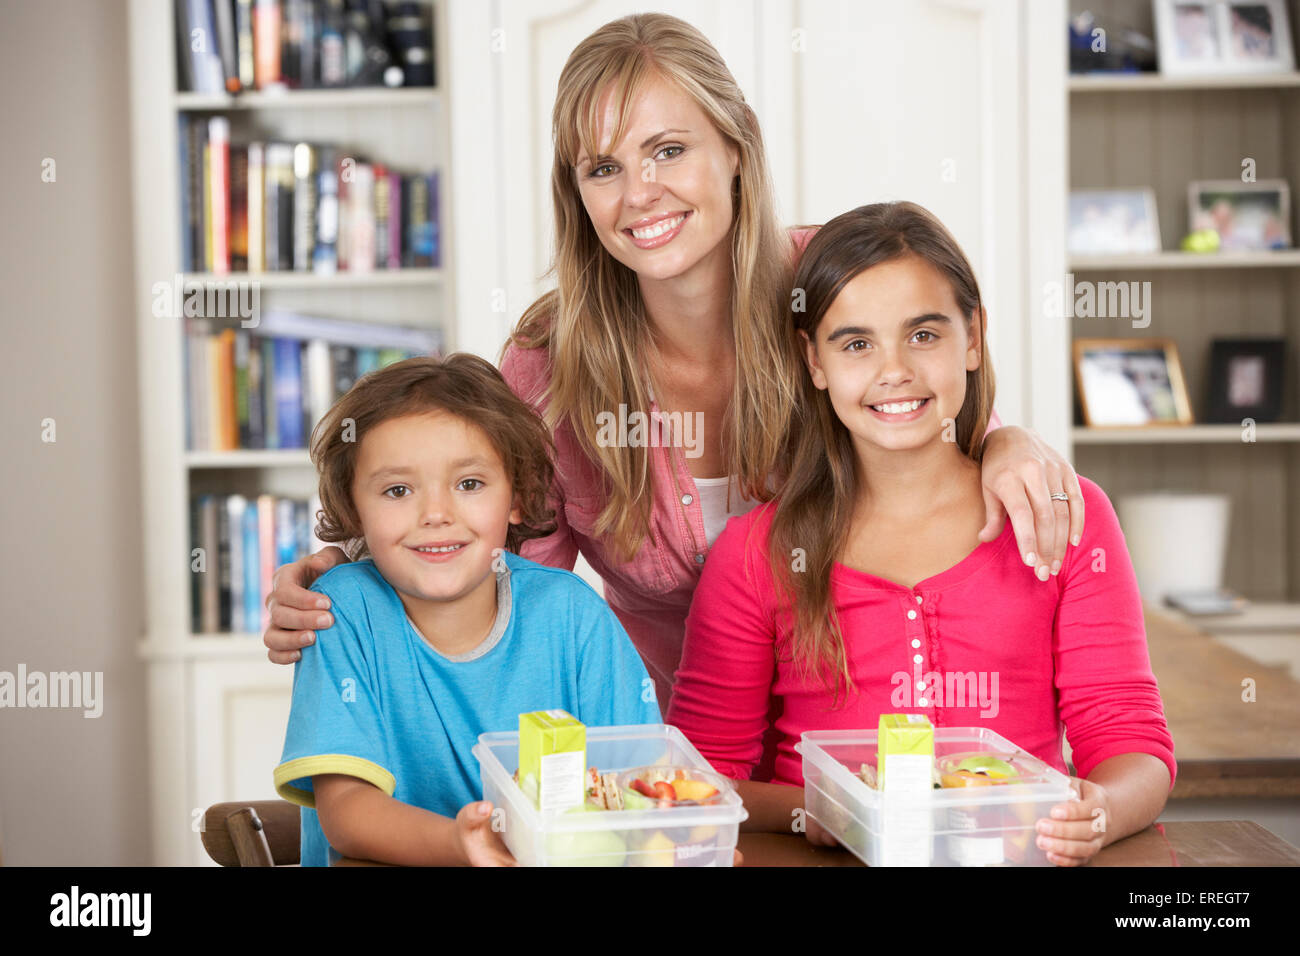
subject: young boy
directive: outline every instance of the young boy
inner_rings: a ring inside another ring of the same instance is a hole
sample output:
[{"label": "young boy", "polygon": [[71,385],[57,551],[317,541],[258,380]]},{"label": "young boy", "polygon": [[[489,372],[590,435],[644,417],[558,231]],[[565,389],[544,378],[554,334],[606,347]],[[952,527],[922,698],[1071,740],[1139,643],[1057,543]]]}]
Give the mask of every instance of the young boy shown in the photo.
[{"label": "young boy", "polygon": [[544,423],[513,393],[492,365],[470,354],[410,359],[367,375],[333,407],[312,436],[312,457],[320,475],[320,539],[350,543],[352,563],[332,568],[311,587],[329,598],[335,621],[295,664],[292,704],[282,761],[273,774],[279,795],[302,806],[301,864],[326,865],[341,855],[406,865],[507,864],[514,862],[492,824],[472,747],[480,733],[514,729],[522,712],[560,707],[590,726],[660,723],[655,694],[641,660],[608,605],[578,576],[512,555],[523,540],[550,533],[546,496],[551,484],[550,444]]}]

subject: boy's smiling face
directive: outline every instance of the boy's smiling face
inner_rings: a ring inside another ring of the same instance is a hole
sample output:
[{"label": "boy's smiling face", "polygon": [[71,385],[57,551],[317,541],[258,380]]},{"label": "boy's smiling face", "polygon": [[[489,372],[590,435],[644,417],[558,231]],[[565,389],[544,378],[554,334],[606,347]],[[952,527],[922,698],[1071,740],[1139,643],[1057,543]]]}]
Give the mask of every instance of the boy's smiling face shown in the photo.
[{"label": "boy's smiling face", "polygon": [[809,369],[816,387],[827,390],[833,409],[857,442],[892,450],[914,449],[942,438],[946,421],[955,419],[965,400],[966,372],[978,369],[981,357],[978,327],[960,312],[949,280],[933,266],[913,254],[870,267],[847,282],[823,315],[812,341],[803,333]]},{"label": "boy's smiling face", "polygon": [[522,521],[502,459],[480,427],[450,413],[438,411],[393,418],[369,429],[361,439],[351,493],[368,547],[377,569],[399,594],[408,611],[418,622],[421,605],[459,601],[481,588],[496,588],[492,566],[494,549],[505,548],[508,525]]}]

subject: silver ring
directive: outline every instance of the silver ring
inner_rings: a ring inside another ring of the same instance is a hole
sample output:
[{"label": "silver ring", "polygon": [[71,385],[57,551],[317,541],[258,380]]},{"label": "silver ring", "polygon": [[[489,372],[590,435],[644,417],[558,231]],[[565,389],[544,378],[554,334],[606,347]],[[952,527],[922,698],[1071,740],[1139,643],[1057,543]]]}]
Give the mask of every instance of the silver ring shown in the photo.
[{"label": "silver ring", "polygon": [[1053,500],[1069,501],[1069,495],[1063,492],[1058,492],[1049,494],[1049,498]]}]

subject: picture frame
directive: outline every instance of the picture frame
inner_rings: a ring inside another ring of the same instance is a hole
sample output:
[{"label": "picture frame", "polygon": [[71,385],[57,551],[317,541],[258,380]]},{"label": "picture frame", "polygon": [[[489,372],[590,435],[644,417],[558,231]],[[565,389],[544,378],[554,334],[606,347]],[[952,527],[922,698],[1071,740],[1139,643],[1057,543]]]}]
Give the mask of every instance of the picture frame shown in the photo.
[{"label": "picture frame", "polygon": [[1077,255],[1100,255],[1134,253],[1157,253],[1162,249],[1155,193],[1151,187],[1128,189],[1080,189],[1070,191],[1068,211],[1067,245],[1069,253]]},{"label": "picture frame", "polygon": [[1073,342],[1075,381],[1084,424],[1089,427],[1143,427],[1193,424],[1194,419],[1176,346],[1172,339],[1121,338],[1080,338]]},{"label": "picture frame", "polygon": [[1295,71],[1295,63],[1286,0],[1153,0],[1159,72],[1168,76],[1263,74]]},{"label": "picture frame", "polygon": [[1281,418],[1284,392],[1286,340],[1282,338],[1258,338],[1254,339],[1214,339],[1211,344],[1208,414],[1208,422],[1237,424],[1248,418],[1258,423],[1275,422]]},{"label": "picture frame", "polygon": [[1236,179],[1193,181],[1188,188],[1188,230],[1213,229],[1219,234],[1219,252],[1265,251],[1290,248],[1292,243],[1290,223],[1290,194],[1288,181],[1276,179],[1245,182]]}]

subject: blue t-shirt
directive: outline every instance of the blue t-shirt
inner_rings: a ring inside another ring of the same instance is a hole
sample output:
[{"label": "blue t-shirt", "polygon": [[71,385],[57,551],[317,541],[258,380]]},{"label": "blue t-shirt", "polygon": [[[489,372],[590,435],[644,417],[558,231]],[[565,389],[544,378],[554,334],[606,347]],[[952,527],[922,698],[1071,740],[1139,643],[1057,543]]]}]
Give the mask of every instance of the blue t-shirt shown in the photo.
[{"label": "blue t-shirt", "polygon": [[301,815],[301,864],[326,866],[340,855],[327,842],[314,809],[313,774],[342,773],[368,781],[398,800],[453,818],[464,805],[483,798],[479,765],[471,750],[481,733],[517,730],[519,713],[556,708],[567,710],[588,726],[631,725],[662,722],[654,690],[641,659],[609,606],[578,575],[503,552],[506,570],[497,572],[498,616],[492,631],[478,647],[453,659],[439,653],[424,640],[409,619],[399,597],[370,560],[337,566],[318,579],[311,588],[330,597],[335,624],[305,649],[295,667],[292,702],[282,759],[273,776],[279,795],[305,808]]}]

